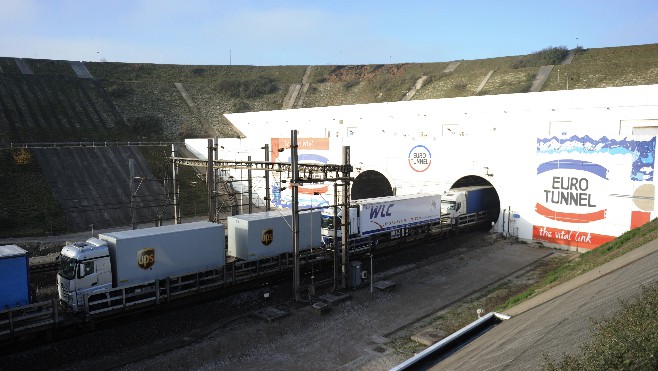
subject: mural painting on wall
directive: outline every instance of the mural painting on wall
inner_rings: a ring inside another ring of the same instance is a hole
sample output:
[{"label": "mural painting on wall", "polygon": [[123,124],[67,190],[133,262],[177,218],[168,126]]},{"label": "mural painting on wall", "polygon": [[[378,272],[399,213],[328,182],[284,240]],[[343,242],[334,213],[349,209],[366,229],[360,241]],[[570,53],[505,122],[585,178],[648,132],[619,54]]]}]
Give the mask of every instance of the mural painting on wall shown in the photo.
[{"label": "mural painting on wall", "polygon": [[[298,163],[325,164],[329,163],[329,138],[297,138],[298,152]],[[329,202],[322,196],[328,192],[328,185],[324,183],[309,183],[298,187],[298,199],[300,209],[304,209],[329,206]],[[275,207],[286,208],[292,208],[292,203],[291,191],[279,176],[282,174],[270,173],[271,179],[271,205]],[[277,162],[291,162],[290,152],[291,138],[271,138],[271,150],[270,155],[271,161]],[[284,149],[280,153],[279,149]]]},{"label": "mural painting on wall", "polygon": [[548,138],[537,138],[537,145],[536,202],[535,211],[542,223],[533,225],[533,239],[579,248],[592,249],[615,238],[619,234],[648,222],[654,209],[653,200],[655,189],[653,183],[656,137],[646,140],[600,138],[596,140],[588,136],[575,136],[560,138],[555,136]]}]

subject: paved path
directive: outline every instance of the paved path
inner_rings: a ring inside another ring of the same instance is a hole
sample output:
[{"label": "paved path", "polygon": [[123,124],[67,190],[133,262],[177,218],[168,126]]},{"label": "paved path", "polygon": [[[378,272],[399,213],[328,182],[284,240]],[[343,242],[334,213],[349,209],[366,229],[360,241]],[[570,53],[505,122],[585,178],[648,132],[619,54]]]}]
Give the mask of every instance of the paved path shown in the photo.
[{"label": "paved path", "polygon": [[416,93],[423,85],[428,76],[421,76],[415,83],[411,90],[405,94],[405,95],[402,100],[407,101],[411,100]]},{"label": "paved path", "polygon": [[574,58],[575,54],[575,50],[574,49],[570,49],[566,57],[560,64],[560,65],[564,65],[571,64],[571,63]]},{"label": "paved path", "polygon": [[211,127],[210,123],[201,110],[196,104],[186,90],[182,83],[173,83],[185,101],[196,117],[200,120],[203,125],[207,128]]},{"label": "paved path", "polygon": [[88,70],[84,64],[80,61],[70,61],[69,63],[78,78],[93,79],[93,77]]},{"label": "paved path", "polygon": [[658,239],[606,264],[542,294],[505,312],[514,316],[497,326],[436,366],[435,369],[447,370],[456,369],[468,370],[539,369],[545,354],[554,361],[559,361],[564,354],[576,355],[580,353],[579,346],[590,339],[593,321],[605,318],[614,313],[621,307],[621,301],[631,300],[639,295],[643,287],[658,282]]},{"label": "paved path", "polygon": [[23,60],[19,58],[15,58],[14,60],[17,66],[21,72],[22,74],[31,75],[33,74],[33,72],[27,63]]},{"label": "paved path", "polygon": [[313,69],[313,66],[307,66],[305,73],[302,80],[302,84],[301,88],[300,93],[294,106],[297,108],[302,108],[307,93],[310,86],[310,85],[309,81],[308,83],[309,77]]},{"label": "paved path", "polygon": [[547,66],[541,66],[534,80],[530,89],[531,92],[539,92],[542,88],[548,77],[552,71],[554,66],[552,64]]},{"label": "paved path", "polygon": [[453,61],[445,68],[443,72],[445,73],[449,73],[452,72],[460,65],[461,61]]},{"label": "paved path", "polygon": [[490,70],[483,80],[481,82],[476,91],[476,93],[480,93],[495,71],[496,70]]}]

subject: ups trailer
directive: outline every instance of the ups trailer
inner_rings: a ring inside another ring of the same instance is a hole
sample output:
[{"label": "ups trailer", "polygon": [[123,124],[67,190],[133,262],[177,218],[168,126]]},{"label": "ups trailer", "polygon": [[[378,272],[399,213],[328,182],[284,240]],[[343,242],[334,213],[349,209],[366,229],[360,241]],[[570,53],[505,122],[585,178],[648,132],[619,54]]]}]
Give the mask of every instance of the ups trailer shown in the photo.
[{"label": "ups trailer", "polygon": [[[292,224],[292,213],[289,208],[258,213],[231,216],[227,218],[227,224],[229,240],[228,245],[228,255],[247,261],[252,261],[275,256],[293,251]],[[299,251],[307,250],[321,246],[321,213],[318,209],[314,211],[300,211],[299,216]]]}]

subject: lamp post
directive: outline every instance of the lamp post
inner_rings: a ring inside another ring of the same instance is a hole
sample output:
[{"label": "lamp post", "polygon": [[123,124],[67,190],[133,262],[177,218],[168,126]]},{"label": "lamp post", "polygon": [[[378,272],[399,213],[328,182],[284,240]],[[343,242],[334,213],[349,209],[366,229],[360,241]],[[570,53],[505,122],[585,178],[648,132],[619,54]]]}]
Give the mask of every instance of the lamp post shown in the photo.
[{"label": "lamp post", "polygon": [[[266,211],[270,211],[270,183],[269,170],[265,170],[265,209]],[[264,154],[265,162],[269,162],[270,160],[269,146],[270,145],[266,144],[260,149],[264,149]]]},{"label": "lamp post", "polygon": [[299,270],[299,214],[298,193],[299,179],[297,137],[297,130],[291,130],[291,156],[292,178],[291,182],[292,192],[292,228],[293,250],[293,276],[294,296],[295,302],[300,302],[299,287],[300,283]]}]

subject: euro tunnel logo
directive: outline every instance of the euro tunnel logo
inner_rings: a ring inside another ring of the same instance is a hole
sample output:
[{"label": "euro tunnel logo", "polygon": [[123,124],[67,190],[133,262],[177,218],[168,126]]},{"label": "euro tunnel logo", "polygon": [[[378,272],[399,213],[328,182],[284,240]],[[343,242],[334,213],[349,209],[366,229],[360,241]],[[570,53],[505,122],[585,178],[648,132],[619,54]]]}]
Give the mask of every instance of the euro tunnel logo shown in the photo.
[{"label": "euro tunnel logo", "polygon": [[155,248],[146,248],[138,251],[137,254],[137,264],[140,268],[145,270],[149,269],[154,265],[155,261]]},{"label": "euro tunnel logo", "polygon": [[596,194],[592,186],[597,184],[601,187],[601,180],[608,181],[608,169],[598,164],[582,160],[566,159],[560,159],[541,163],[537,169],[537,175],[547,174],[540,178],[545,185],[542,191],[541,201],[537,203],[535,209],[537,213],[549,219],[562,222],[573,223],[589,223],[605,219],[607,210],[598,206]]},{"label": "euro tunnel logo", "polygon": [[264,230],[263,231],[261,237],[261,241],[263,245],[267,246],[271,244],[273,240],[273,229],[269,228]]},{"label": "euro tunnel logo", "polygon": [[430,167],[431,163],[431,153],[428,148],[422,145],[417,145],[410,150],[408,157],[408,161],[410,166],[414,171],[419,172],[424,172]]}]

